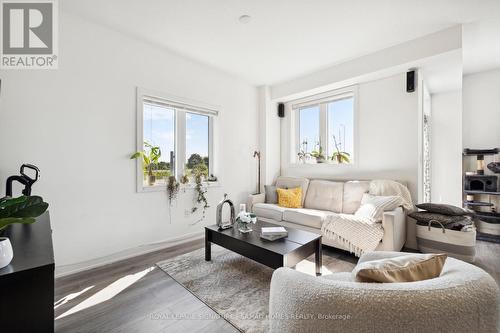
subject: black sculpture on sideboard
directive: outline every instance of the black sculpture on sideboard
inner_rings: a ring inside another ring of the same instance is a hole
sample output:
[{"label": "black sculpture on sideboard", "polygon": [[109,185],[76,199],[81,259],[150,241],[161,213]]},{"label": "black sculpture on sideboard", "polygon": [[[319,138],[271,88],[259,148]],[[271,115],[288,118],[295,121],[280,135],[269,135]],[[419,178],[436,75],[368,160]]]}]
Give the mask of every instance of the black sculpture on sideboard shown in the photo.
[{"label": "black sculpture on sideboard", "polygon": [[[22,194],[26,196],[31,196],[31,190],[32,186],[39,178],[40,169],[34,165],[30,164],[23,164],[20,168],[20,175],[13,175],[8,177],[6,183],[6,197],[12,197],[12,185],[14,181],[18,181],[20,183],[24,185],[24,189],[22,190]],[[29,176],[25,173],[25,169],[30,169],[35,171],[35,174],[33,178]]]}]

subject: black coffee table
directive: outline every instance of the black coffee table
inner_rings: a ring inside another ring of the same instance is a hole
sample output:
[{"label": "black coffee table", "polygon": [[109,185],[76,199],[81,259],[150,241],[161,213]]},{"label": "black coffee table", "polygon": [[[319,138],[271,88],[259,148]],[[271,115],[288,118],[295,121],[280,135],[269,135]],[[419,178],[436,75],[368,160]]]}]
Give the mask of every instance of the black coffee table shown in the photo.
[{"label": "black coffee table", "polygon": [[232,228],[221,230],[215,225],[205,227],[205,261],[211,261],[211,244],[213,243],[223,247],[274,269],[281,267],[293,267],[299,262],[315,253],[315,259],[316,275],[321,275],[322,258],[321,245],[321,235],[288,227],[284,227],[288,230],[288,237],[277,240],[270,241],[260,238],[260,232],[262,227],[275,227],[279,225],[259,221],[250,227],[254,230],[249,233],[242,233],[238,231],[236,225]]}]

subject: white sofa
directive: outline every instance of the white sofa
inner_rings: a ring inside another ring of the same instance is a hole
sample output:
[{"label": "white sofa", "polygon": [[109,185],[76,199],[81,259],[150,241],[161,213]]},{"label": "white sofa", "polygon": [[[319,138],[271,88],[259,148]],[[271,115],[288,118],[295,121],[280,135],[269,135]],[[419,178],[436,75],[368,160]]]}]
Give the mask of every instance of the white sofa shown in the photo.
[{"label": "white sofa", "polygon": [[[358,333],[363,332],[418,332],[469,333],[474,332],[493,333],[499,331],[499,289],[493,278],[480,268],[456,259],[448,258],[439,277],[422,281],[402,283],[356,283],[350,273],[336,273],[321,277],[315,277],[287,268],[279,268],[273,273],[270,289],[270,306],[269,321],[271,333],[328,332]],[[358,262],[394,257],[402,254],[395,252],[369,252],[361,256]]]},{"label": "white sofa", "polygon": [[[335,181],[289,177],[277,177],[276,188],[289,188],[302,187],[302,208],[298,209],[284,208],[274,204],[265,202],[265,194],[250,195],[247,204],[247,209],[255,213],[260,220],[321,234],[321,227],[327,216],[338,213],[349,214],[354,214],[360,205],[363,194],[369,191],[370,181]],[[376,250],[383,251],[399,251],[403,247],[406,237],[406,224],[404,210],[400,207],[395,210],[384,212],[382,222],[384,236]],[[326,245],[339,248],[345,250],[349,250],[339,241],[322,237],[322,243]]]}]

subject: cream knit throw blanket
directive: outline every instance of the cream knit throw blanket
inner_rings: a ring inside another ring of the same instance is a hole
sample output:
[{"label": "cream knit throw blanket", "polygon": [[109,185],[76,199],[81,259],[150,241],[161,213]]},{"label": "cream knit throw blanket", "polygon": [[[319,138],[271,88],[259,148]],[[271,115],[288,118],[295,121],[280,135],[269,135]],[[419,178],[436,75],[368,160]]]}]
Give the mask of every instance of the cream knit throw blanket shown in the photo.
[{"label": "cream knit throw blanket", "polygon": [[[376,221],[366,218],[360,218],[353,215],[341,214],[335,214],[327,217],[326,221],[322,224],[322,233],[326,238],[335,239],[347,248],[358,257],[368,251],[373,251],[378,245],[383,238],[384,232],[381,221]],[[407,211],[411,211],[415,209],[411,199],[411,196],[406,186],[394,181],[388,180],[373,180],[370,184],[370,188],[369,193],[374,195],[395,196],[400,196],[402,199],[402,207]]]},{"label": "cream knit throw blanket", "polygon": [[366,251],[374,250],[380,242],[383,236],[384,232],[380,222],[375,222],[365,218],[359,218],[353,215],[341,214],[328,216],[322,226],[322,234],[327,238],[336,240],[346,247],[349,251],[359,257]]}]

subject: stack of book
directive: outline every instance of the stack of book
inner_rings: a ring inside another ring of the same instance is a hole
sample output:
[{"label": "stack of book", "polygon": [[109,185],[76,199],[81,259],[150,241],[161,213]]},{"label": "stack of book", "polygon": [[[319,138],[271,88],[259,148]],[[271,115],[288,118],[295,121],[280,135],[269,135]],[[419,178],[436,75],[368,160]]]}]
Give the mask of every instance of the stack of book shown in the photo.
[{"label": "stack of book", "polygon": [[261,238],[272,241],[286,237],[288,236],[287,230],[283,227],[262,227],[261,230]]}]

